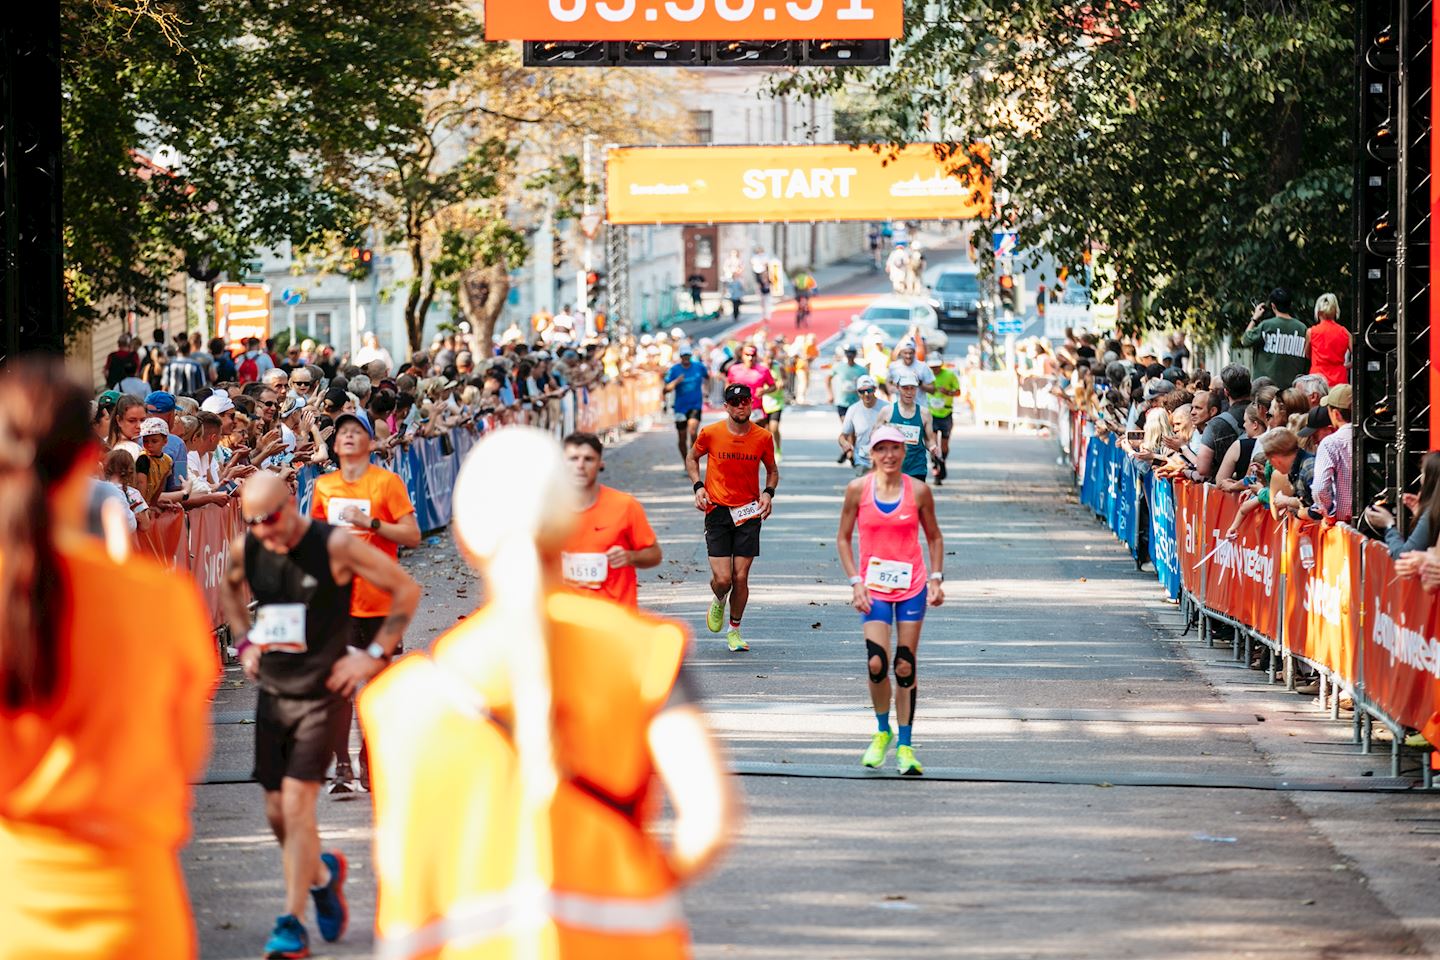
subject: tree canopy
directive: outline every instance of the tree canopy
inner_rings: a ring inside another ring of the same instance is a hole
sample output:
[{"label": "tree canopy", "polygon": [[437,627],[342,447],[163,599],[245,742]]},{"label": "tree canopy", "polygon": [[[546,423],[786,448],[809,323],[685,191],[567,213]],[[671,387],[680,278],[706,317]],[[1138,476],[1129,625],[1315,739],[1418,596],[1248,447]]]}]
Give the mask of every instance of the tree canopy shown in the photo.
[{"label": "tree canopy", "polygon": [[889,69],[799,73],[781,82],[784,89],[845,94],[847,129],[859,140],[900,143],[939,137],[958,164],[977,141],[990,145],[997,196],[1002,199],[989,226],[1018,228],[1022,247],[1046,251],[1075,270],[1092,251],[1107,280],[1096,292],[1117,301],[1127,328],[1179,326],[1204,334],[1234,331],[1250,313],[1250,301],[1284,285],[1301,300],[1348,287],[1353,96],[1353,3],[1306,0],[1102,0],[1063,4],[1048,0],[934,0],[907,3],[907,33]]}]

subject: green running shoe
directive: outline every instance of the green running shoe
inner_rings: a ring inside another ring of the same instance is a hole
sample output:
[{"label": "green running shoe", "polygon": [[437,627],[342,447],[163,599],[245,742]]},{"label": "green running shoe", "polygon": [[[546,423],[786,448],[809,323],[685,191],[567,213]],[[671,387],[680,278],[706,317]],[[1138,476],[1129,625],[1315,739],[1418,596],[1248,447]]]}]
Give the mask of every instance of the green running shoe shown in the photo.
[{"label": "green running shoe", "polygon": [[727,635],[727,641],[730,652],[741,652],[749,650],[748,643],[742,639],[738,628],[731,628]]},{"label": "green running shoe", "polygon": [[707,627],[711,633],[719,633],[724,625],[725,604],[723,600],[719,599],[715,599],[710,606],[707,615]]},{"label": "green running shoe", "polygon": [[894,738],[894,733],[889,730],[875,733],[869,746],[862,757],[862,765],[868,768],[878,768],[883,764],[890,744]]},{"label": "green running shoe", "polygon": [[902,775],[918,776],[923,774],[923,768],[910,745],[902,745],[897,748],[897,772]]}]

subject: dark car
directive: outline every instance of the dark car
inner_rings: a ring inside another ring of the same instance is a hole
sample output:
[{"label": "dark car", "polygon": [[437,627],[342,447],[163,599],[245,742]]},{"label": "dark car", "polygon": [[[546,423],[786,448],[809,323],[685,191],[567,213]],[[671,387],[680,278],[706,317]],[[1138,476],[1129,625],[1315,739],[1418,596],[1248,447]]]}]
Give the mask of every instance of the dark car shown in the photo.
[{"label": "dark car", "polygon": [[983,295],[978,272],[972,269],[946,268],[937,274],[931,286],[932,297],[936,304],[942,329],[971,330],[978,329],[978,319]]}]

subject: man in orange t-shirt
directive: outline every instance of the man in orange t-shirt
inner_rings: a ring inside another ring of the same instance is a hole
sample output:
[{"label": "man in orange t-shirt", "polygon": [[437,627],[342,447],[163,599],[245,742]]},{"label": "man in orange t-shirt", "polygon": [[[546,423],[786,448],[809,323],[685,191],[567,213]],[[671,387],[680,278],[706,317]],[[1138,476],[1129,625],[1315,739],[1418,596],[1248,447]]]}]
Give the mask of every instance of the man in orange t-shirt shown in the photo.
[{"label": "man in orange t-shirt", "polygon": [[[312,517],[351,531],[395,560],[400,546],[417,547],[422,539],[415,510],[401,477],[370,462],[374,444],[373,428],[363,413],[345,413],[336,418],[332,446],[340,469],[316,479],[312,504]],[[391,608],[390,595],[357,576],[352,586],[350,646],[365,650],[374,642]],[[345,722],[345,738],[337,746],[335,775],[331,793],[351,792],[353,780],[348,741],[350,722]],[[368,753],[362,737],[360,752],[360,785],[368,790]],[[391,656],[402,652],[398,646]]]},{"label": "man in orange t-shirt", "polygon": [[598,477],[603,468],[603,445],[596,435],[588,433],[574,433],[564,439],[564,455],[580,494],[580,509],[575,527],[563,549],[562,558],[565,583],[568,588],[584,594],[598,593],[632,609],[638,609],[638,569],[654,568],[661,562],[662,552],[642,506],[634,497],[598,483]]},{"label": "man in orange t-shirt", "polygon": [[[770,515],[779,476],[772,433],[748,420],[754,404],[752,388],[742,383],[730,383],[724,391],[726,418],[701,430],[686,460],[686,468],[694,487],[696,508],[704,513],[707,550],[712,570],[711,586],[714,598],[707,614],[707,628],[713,633],[719,633],[724,623],[725,604],[729,598],[730,616],[727,644],[731,653],[750,649],[740,635],[740,625],[748,600],[748,575],[754,559],[759,553],[761,523]],[[700,478],[699,458],[708,457],[705,479]],[[762,464],[766,472],[765,488],[760,487],[759,474]]]}]

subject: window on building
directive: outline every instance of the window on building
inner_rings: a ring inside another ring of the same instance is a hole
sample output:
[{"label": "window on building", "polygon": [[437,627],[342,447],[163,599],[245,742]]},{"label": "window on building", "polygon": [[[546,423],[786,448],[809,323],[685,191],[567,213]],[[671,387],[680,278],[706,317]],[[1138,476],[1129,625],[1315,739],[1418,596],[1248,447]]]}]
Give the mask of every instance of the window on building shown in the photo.
[{"label": "window on building", "polygon": [[694,141],[699,144],[708,144],[714,142],[713,119],[713,112],[708,110],[690,110],[690,115]]}]

